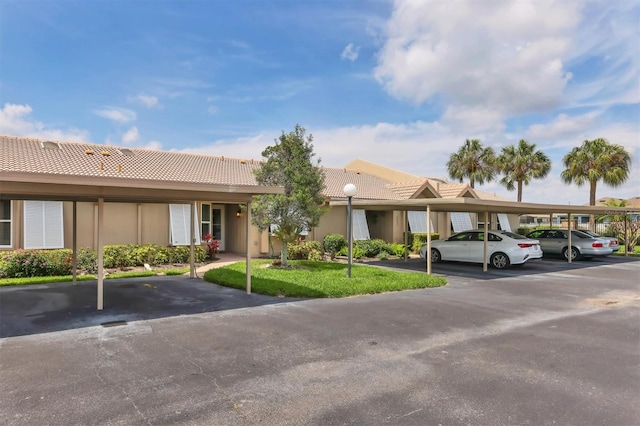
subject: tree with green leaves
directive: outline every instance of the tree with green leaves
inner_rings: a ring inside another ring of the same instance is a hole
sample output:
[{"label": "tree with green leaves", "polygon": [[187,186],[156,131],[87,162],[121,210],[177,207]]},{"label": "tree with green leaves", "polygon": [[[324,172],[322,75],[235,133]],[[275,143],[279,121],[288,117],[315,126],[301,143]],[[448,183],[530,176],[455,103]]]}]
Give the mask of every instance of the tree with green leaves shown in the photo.
[{"label": "tree with green leaves", "polygon": [[501,155],[497,158],[496,167],[504,176],[499,182],[505,186],[507,190],[512,191],[517,188],[517,201],[521,203],[522,199],[523,185],[528,185],[532,179],[541,179],[547,176],[551,168],[551,162],[548,156],[542,151],[536,151],[536,145],[521,138],[516,148],[513,144],[501,149]]},{"label": "tree with green leaves", "polygon": [[619,144],[610,144],[605,138],[598,138],[593,140],[585,140],[581,146],[575,148],[563,157],[564,169],[561,174],[562,180],[568,184],[574,183],[580,187],[588,181],[590,187],[589,198],[589,205],[594,206],[596,202],[596,188],[599,180],[612,187],[618,187],[628,179],[631,161],[629,153]]},{"label": "tree with green leaves", "polygon": [[495,166],[495,155],[494,150],[490,147],[483,147],[480,139],[467,139],[457,152],[451,154],[447,166],[448,171],[450,178],[458,180],[461,184],[465,178],[469,178],[470,187],[474,188],[476,182],[480,184],[493,180],[496,173]]},{"label": "tree with green leaves", "polygon": [[[608,218],[610,232],[618,239],[620,243],[625,245],[628,252],[634,253],[634,249],[640,239],[640,221],[636,220],[632,220],[630,214],[626,214],[614,213],[616,214],[600,215],[596,216],[596,222],[603,222]],[[614,207],[627,207],[627,203],[626,200],[609,199],[604,204],[605,206]]]},{"label": "tree with green leaves", "polygon": [[325,172],[319,167],[320,158],[314,164],[313,139],[311,134],[305,137],[306,129],[296,124],[294,131],[287,134],[283,132],[279,139],[275,140],[275,145],[267,147],[262,153],[264,160],[260,167],[255,173],[258,184],[284,187],[284,194],[272,194],[256,196],[252,204],[252,223],[258,227],[261,232],[274,225],[273,234],[282,241],[281,262],[283,267],[287,267],[287,245],[296,242],[302,231],[318,226],[321,216],[326,212],[322,192],[325,186]]}]

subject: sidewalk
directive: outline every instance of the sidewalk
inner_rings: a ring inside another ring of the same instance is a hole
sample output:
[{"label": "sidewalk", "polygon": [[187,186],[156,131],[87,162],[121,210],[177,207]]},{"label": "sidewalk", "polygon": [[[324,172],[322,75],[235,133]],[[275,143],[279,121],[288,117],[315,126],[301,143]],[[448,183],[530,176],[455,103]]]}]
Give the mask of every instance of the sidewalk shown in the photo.
[{"label": "sidewalk", "polygon": [[[247,257],[239,255],[235,253],[219,253],[218,256],[218,260],[209,263],[196,268],[196,274],[200,277],[207,271],[214,268],[217,268],[241,261],[245,261]],[[183,275],[189,275],[189,272],[188,272]]]}]

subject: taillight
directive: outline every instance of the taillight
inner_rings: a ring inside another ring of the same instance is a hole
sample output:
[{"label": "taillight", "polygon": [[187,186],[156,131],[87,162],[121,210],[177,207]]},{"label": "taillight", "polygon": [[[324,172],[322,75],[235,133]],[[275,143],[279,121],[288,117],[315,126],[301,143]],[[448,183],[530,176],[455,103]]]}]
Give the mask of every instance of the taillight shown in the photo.
[{"label": "taillight", "polygon": [[596,248],[600,248],[604,246],[603,245],[601,242],[594,242],[593,244],[592,242],[592,247]]},{"label": "taillight", "polygon": [[618,243],[618,242],[615,238],[613,241],[612,239],[610,244],[613,245],[617,245]]},{"label": "taillight", "polygon": [[528,248],[533,246],[535,244],[522,243],[520,243],[517,245],[521,248]]}]

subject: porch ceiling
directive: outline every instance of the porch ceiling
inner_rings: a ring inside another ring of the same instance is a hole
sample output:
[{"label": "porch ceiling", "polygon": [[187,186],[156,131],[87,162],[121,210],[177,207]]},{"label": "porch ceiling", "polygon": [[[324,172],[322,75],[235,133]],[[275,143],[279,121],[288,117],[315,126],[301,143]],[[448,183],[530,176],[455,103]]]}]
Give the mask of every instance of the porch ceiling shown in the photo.
[{"label": "porch ceiling", "polygon": [[[354,198],[351,205],[355,208],[365,208],[375,210],[396,210],[400,211],[417,210],[426,210],[428,205],[432,211],[450,212],[499,213],[528,214],[550,214],[554,213],[585,214],[622,214],[630,212],[637,212],[638,208],[627,208],[599,206],[558,205],[554,204],[521,203],[496,200],[486,200],[471,198],[457,198],[445,199],[441,198],[427,199],[393,200],[359,200]],[[344,206],[348,205],[348,200],[334,200],[329,203],[330,206]]]}]

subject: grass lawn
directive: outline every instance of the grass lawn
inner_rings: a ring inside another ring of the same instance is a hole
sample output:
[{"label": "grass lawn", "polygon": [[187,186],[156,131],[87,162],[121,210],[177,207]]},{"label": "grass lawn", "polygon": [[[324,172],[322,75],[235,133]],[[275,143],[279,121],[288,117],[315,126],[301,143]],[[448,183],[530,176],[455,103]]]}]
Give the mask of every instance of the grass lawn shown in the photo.
[{"label": "grass lawn", "polygon": [[[640,246],[636,246],[635,245],[634,250],[630,250],[628,254],[630,256],[640,256]],[[613,255],[619,256],[623,256],[625,255],[624,250],[625,250],[624,245],[620,245],[620,247],[618,251],[613,253]]]},{"label": "grass lawn", "polygon": [[[28,285],[33,284],[42,284],[60,282],[72,282],[72,275],[66,276],[56,276],[34,277],[10,278],[6,278],[0,279],[0,286]],[[130,271],[126,272],[115,272],[106,276],[105,279],[128,278],[154,276],[159,275],[159,271]],[[167,275],[181,275],[189,272],[189,268],[175,268],[161,271],[162,274]],[[77,281],[97,280],[95,275],[77,275]]]},{"label": "grass lawn", "polygon": [[[271,260],[251,261],[252,288],[252,292],[266,295],[309,298],[342,297],[432,287],[438,287],[446,284],[446,279],[420,272],[399,272],[366,265],[353,265],[351,278],[346,277],[347,265],[342,263],[303,261],[290,261],[290,269],[271,266]],[[240,262],[210,270],[204,274],[204,280],[225,286],[240,289],[246,289],[246,262]]]}]

